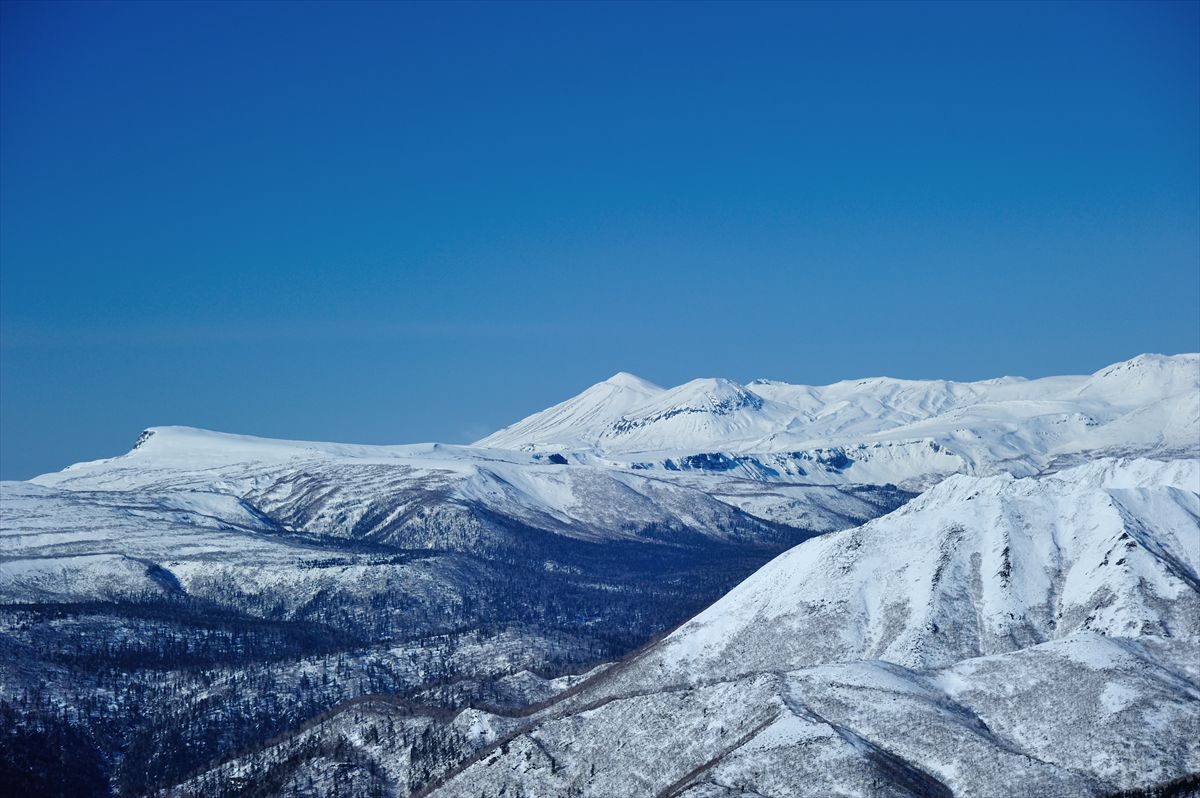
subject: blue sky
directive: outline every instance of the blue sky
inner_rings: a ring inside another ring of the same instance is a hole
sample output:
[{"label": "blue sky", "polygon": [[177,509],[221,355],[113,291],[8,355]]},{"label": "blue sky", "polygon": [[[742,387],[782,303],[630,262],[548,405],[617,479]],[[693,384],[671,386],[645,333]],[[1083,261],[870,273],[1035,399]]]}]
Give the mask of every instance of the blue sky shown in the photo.
[{"label": "blue sky", "polygon": [[702,375],[817,383],[868,375],[959,378],[1087,372],[1141,352],[1200,349],[1200,20],[1197,3],[959,4],[326,4],[3,3],[0,16],[0,476],[14,479],[125,451],[146,425],[183,424],[266,436],[371,442],[468,441],[623,369],[667,385]]}]

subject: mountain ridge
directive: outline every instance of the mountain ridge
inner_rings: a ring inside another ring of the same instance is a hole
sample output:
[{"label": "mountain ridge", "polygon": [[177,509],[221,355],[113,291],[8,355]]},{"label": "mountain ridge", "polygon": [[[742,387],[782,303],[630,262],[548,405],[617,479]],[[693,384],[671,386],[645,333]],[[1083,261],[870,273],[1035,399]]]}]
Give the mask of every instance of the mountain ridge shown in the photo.
[{"label": "mountain ridge", "polygon": [[855,481],[886,481],[922,487],[951,472],[988,473],[1011,470],[1024,474],[1038,473],[1060,458],[1200,453],[1200,442],[1190,433],[1200,418],[1200,354],[1170,356],[1145,354],[1086,375],[1034,379],[1006,377],[970,382],[876,378],[843,381],[824,386],[793,385],[777,381],[757,381],[747,386],[720,379],[696,380],[658,392],[641,403],[593,407],[585,420],[573,408],[597,386],[555,406],[556,412],[576,419],[567,435],[542,414],[534,414],[477,442],[477,446],[534,452],[553,451],[666,469],[680,466],[680,456],[707,453],[754,461],[759,468],[744,469],[744,474],[789,473],[788,454],[838,449],[847,457],[846,469],[860,461],[848,452],[879,445],[934,444],[960,460],[958,465],[928,473],[929,463],[897,461],[883,473],[855,475]]},{"label": "mountain ridge", "polygon": [[[1200,620],[1200,541],[1194,533],[1200,514],[1200,463],[1104,460],[1042,478],[955,476],[902,508],[856,529],[812,539],[781,555],[671,634],[544,709],[429,791],[436,796],[523,794],[680,794],[722,797],[757,795],[1104,795],[1184,779],[1200,769]],[[1038,549],[1052,539],[1067,555],[1047,583]],[[1051,518],[1059,529],[1049,537],[1038,534]],[[914,613],[908,620],[895,613],[904,604]],[[970,571],[985,578],[976,588]]]},{"label": "mountain ridge", "polygon": [[0,646],[14,655],[0,664],[0,716],[34,738],[44,728],[78,730],[74,746],[107,760],[102,792],[208,796],[258,792],[444,795],[679,795],[726,798],[766,795],[998,795],[1009,789],[1050,798],[1152,789],[1199,773],[1200,682],[1200,356],[1142,356],[1083,376],[965,382],[868,379],[815,387],[704,378],[666,389],[622,372],[484,439],[500,445],[367,445],[279,440],[168,426],[147,428],[127,453],[0,487]]}]

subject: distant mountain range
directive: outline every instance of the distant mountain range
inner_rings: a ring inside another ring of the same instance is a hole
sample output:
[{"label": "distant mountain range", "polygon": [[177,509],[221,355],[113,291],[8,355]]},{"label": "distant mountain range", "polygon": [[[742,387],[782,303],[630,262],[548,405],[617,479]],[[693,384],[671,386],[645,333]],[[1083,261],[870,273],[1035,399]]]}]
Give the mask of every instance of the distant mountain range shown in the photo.
[{"label": "distant mountain range", "polygon": [[471,445],[373,446],[272,440],[179,427],[149,427],[127,454],[0,486],[0,718],[10,733],[0,751],[0,787],[48,794],[515,795],[1105,795],[1126,790],[1181,791],[1200,777],[1200,355],[1144,355],[1086,376],[956,382],[865,379],[818,387],[702,378],[668,390],[623,372]]},{"label": "distant mountain range", "polygon": [[[1032,474],[1051,466],[1110,454],[1195,455],[1200,447],[1194,433],[1200,423],[1200,355],[1144,355],[1103,369],[1091,375],[1030,380],[1008,377],[968,383],[877,378],[846,381],[818,387],[758,379],[745,387],[726,379],[700,379],[666,390],[624,372],[483,439],[475,446],[537,452],[567,451],[618,463],[682,469],[711,468],[715,462],[750,476],[796,476],[818,481],[892,482],[918,484],[955,472]],[[707,460],[694,458],[699,452],[714,455]]]}]

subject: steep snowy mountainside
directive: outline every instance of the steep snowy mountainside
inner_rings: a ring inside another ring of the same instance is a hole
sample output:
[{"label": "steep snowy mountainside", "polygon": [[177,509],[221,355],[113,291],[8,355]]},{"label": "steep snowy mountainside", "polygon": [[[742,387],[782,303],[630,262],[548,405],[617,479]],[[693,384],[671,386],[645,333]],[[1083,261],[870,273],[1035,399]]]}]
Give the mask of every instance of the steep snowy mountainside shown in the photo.
[{"label": "steep snowy mountainside", "polygon": [[1192,741],[1200,731],[1197,673],[1183,671],[1189,651],[1169,653],[1142,640],[1122,641],[1084,633],[1004,655],[968,660],[942,671],[922,672],[878,660],[840,663],[780,673],[762,673],[599,700],[546,714],[531,730],[501,740],[427,794],[491,798],[508,795],[647,795],[743,798],[750,796],[827,796],[975,798],[1014,795],[1065,798],[1113,796],[1132,789],[1135,795],[1190,795],[1200,757]]},{"label": "steep snowy mountainside", "polygon": [[861,658],[882,659],[916,668],[938,667],[971,657],[1003,653],[1085,630],[1116,637],[1148,634],[1192,638],[1200,634],[1200,462],[1099,461],[1040,479],[952,477],[898,510],[861,527],[812,540],[780,556],[664,641],[655,653],[655,663],[680,674],[782,669]]},{"label": "steep snowy mountainside", "polygon": [[[478,445],[495,448],[586,452],[619,463],[669,469],[687,455],[707,454],[753,461],[759,479],[788,475],[791,462],[834,449],[847,457],[846,466],[811,475],[818,481],[887,482],[925,486],[952,472],[1035,474],[1053,462],[1109,455],[1192,456],[1200,453],[1200,354],[1174,356],[1145,355],[1101,369],[1093,375],[1036,379],[1002,378],[966,383],[879,378],[845,381],[826,386],[807,386],[760,380],[745,386],[723,379],[698,379],[672,389],[649,391],[641,402],[596,404],[590,397],[612,391],[603,382],[555,408],[586,408],[588,412],[570,410],[571,424],[567,433],[544,411],[483,439]],[[887,467],[863,467],[878,446],[919,458],[926,444],[937,443],[955,462],[932,464],[893,455]]]},{"label": "steep snowy mountainside", "polygon": [[532,717],[528,725],[441,784],[434,795],[475,797],[505,794],[804,795],[1080,796],[1156,787],[1200,772],[1200,488],[1200,463],[1193,461],[1104,460],[1038,478],[955,476],[893,513],[855,529],[815,538],[785,553],[663,640]]}]

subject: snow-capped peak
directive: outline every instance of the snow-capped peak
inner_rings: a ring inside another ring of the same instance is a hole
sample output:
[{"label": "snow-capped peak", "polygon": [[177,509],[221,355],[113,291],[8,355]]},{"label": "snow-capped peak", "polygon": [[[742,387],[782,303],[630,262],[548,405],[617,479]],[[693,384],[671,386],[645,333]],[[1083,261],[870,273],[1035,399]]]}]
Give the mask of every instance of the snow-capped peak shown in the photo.
[{"label": "snow-capped peak", "polygon": [[[814,387],[761,379],[746,386],[723,378],[705,378],[664,389],[622,372],[561,404],[536,414],[481,441],[477,445],[508,449],[583,450],[611,458],[652,453],[784,453],[815,448],[929,441],[963,459],[976,474],[1005,469],[1032,474],[1057,458],[1083,452],[1140,453],[1149,454],[1198,450],[1200,443],[1191,432],[1200,413],[1200,354],[1173,356],[1143,355],[1088,375],[1038,378],[1005,377],[972,382],[867,378]],[[896,473],[896,481],[913,478],[902,466]]]},{"label": "snow-capped peak", "polygon": [[1079,396],[1102,398],[1116,403],[1128,405],[1140,404],[1148,399],[1168,397],[1190,392],[1193,396],[1200,397],[1200,354],[1169,356],[1157,354],[1143,354],[1129,360],[1108,366],[1094,373],[1079,389]]},{"label": "snow-capped peak", "polygon": [[653,394],[662,390],[660,386],[631,373],[623,371],[619,371],[607,379],[603,381],[603,384],[638,391],[649,394]]},{"label": "snow-capped peak", "polygon": [[619,372],[611,377],[588,388],[570,399],[538,412],[477,442],[475,446],[521,450],[546,449],[584,449],[593,446],[600,430],[632,408],[661,393],[663,388],[626,372]]}]

